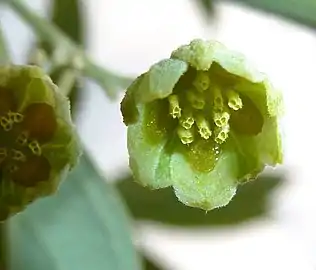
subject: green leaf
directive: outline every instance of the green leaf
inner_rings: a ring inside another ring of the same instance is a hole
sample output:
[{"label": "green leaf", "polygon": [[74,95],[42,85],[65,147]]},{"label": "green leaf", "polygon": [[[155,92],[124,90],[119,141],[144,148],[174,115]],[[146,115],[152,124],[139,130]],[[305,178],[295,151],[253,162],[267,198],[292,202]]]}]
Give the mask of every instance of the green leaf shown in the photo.
[{"label": "green leaf", "polygon": [[245,4],[258,9],[262,9],[262,10],[284,16],[284,17],[306,25],[315,28],[316,26],[316,0],[299,0],[301,1],[293,0],[263,0],[265,1],[259,0],[238,0],[238,2]]},{"label": "green leaf", "polygon": [[67,270],[107,269],[116,270],[141,270],[141,263],[131,241],[131,235],[130,220],[119,196],[114,187],[106,183],[96,170],[87,156],[83,156],[80,164],[65,181],[55,195],[35,202],[23,212],[9,220],[7,225],[10,255],[10,270],[48,270],[52,269]]},{"label": "green leaf", "polygon": [[271,195],[283,182],[283,176],[275,174],[268,176],[259,176],[257,180],[240,186],[235,197],[227,207],[215,209],[209,212],[194,208],[187,207],[178,201],[175,197],[171,188],[162,189],[153,191],[147,189],[134,182],[133,178],[129,176],[117,182],[117,188],[121,193],[134,217],[139,220],[150,220],[165,223],[163,224],[182,226],[231,226],[240,224],[265,215],[269,215],[270,209],[269,199]]}]

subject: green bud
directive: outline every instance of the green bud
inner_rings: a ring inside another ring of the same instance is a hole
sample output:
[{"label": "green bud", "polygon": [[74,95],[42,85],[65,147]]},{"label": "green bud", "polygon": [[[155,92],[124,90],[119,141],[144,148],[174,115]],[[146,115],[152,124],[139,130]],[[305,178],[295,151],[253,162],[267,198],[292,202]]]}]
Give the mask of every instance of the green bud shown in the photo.
[{"label": "green bud", "polygon": [[175,50],[170,57],[155,64],[146,72],[137,78],[128,89],[121,105],[124,122],[128,127],[128,146],[130,166],[136,180],[141,184],[155,189],[172,186],[178,199],[186,205],[209,210],[226,205],[235,194],[239,184],[257,176],[267,166],[274,166],[282,162],[282,151],[278,125],[279,114],[282,109],[282,99],[280,93],[276,91],[265,75],[261,73],[251,66],[243,55],[228,49],[223,45],[214,41],[205,41],[197,39]]},{"label": "green bud", "polygon": [[0,66],[0,185],[0,218],[4,220],[22,210],[30,203],[36,199],[53,193],[68,171],[76,164],[81,152],[73,124],[71,120],[69,102],[65,96],[58,92],[58,88],[40,68],[33,66],[15,66]]}]

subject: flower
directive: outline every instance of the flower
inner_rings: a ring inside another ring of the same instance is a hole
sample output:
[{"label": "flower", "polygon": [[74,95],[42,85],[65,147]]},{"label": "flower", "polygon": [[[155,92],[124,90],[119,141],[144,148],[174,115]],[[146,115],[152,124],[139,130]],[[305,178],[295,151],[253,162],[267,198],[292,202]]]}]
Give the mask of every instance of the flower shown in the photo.
[{"label": "flower", "polygon": [[33,201],[39,197],[48,195],[54,192],[60,182],[71,168],[75,165],[80,154],[79,142],[75,134],[73,125],[70,116],[70,109],[68,99],[58,92],[58,89],[39,67],[31,66],[11,66],[0,66],[0,221],[6,220],[10,216],[20,211]]},{"label": "flower", "polygon": [[208,210],[227,205],[235,194],[239,184],[255,178],[267,165],[274,166],[282,162],[281,140],[278,127],[278,118],[282,110],[282,96],[273,87],[266,76],[252,67],[242,54],[230,50],[217,41],[205,41],[196,39],[172,52],[171,57],[154,64],[148,71],[141,75],[129,86],[121,103],[121,110],[124,122],[128,127],[127,135],[130,166],[135,178],[140,184],[154,189],[172,186],[178,199],[186,205]]}]

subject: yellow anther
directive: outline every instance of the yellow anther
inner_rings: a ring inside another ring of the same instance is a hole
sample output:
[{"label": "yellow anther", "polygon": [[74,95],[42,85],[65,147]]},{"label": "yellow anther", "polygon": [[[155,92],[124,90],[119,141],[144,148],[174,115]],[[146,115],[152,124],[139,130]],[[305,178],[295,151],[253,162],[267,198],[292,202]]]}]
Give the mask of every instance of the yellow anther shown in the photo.
[{"label": "yellow anther", "polygon": [[227,126],[224,126],[220,128],[216,128],[214,134],[215,132],[215,137],[214,139],[216,143],[221,144],[225,142],[228,137],[229,131],[229,125],[225,125]]},{"label": "yellow anther", "polygon": [[193,142],[194,140],[194,131],[191,129],[186,129],[181,126],[178,126],[177,131],[177,133],[180,139],[183,144],[189,144]]},{"label": "yellow anther", "polygon": [[17,137],[16,142],[21,145],[22,145],[22,146],[27,144],[28,136],[26,132],[23,132]]},{"label": "yellow anther", "polygon": [[225,110],[221,112],[215,111],[214,114],[213,118],[215,125],[219,127],[223,127],[223,126],[227,125],[230,118],[230,116],[229,111],[225,109]]},{"label": "yellow anther", "polygon": [[179,121],[180,125],[186,129],[190,129],[193,125],[195,120],[194,121],[193,115],[191,110],[186,108],[186,109],[183,110],[183,114],[180,118]]},{"label": "yellow anther", "polygon": [[177,95],[171,95],[168,97],[169,103],[169,111],[170,115],[174,118],[180,118],[181,114],[181,109],[179,105],[179,100]]},{"label": "yellow anther", "polygon": [[205,104],[205,101],[203,95],[193,90],[188,90],[186,93],[187,100],[188,100],[193,108],[198,109],[200,110],[204,108]]},{"label": "yellow anther", "polygon": [[214,108],[214,111],[220,112],[223,111],[224,107],[224,101],[222,95],[221,90],[218,86],[214,86],[213,90],[214,96],[213,104]]},{"label": "yellow anther", "polygon": [[199,91],[201,92],[205,91],[209,88],[210,84],[210,79],[208,73],[204,71],[198,71],[196,76],[193,82],[193,86]]},{"label": "yellow anther", "polygon": [[24,116],[23,115],[19,113],[13,112],[10,111],[8,114],[8,116],[11,121],[11,122],[18,123],[22,122],[24,118]]},{"label": "yellow anther", "polygon": [[5,131],[10,131],[12,129],[13,123],[10,118],[6,116],[2,116],[0,119],[0,123],[2,127]]},{"label": "yellow anther", "polygon": [[10,155],[11,153],[11,157],[13,160],[20,161],[24,162],[26,160],[26,156],[20,151],[18,150],[12,149]]},{"label": "yellow anther", "polygon": [[34,141],[31,141],[28,145],[34,155],[40,156],[42,152],[41,149],[41,148],[39,144],[36,140],[32,140]]},{"label": "yellow anther", "polygon": [[203,139],[209,139],[211,137],[212,133],[211,129],[210,128],[209,122],[205,119],[203,115],[197,115],[196,118],[196,122],[198,129],[199,133]]},{"label": "yellow anther", "polygon": [[238,110],[242,108],[242,105],[243,107],[242,101],[239,95],[236,91],[232,90],[228,90],[227,89],[226,94],[228,101],[228,105],[231,109],[236,110]]}]

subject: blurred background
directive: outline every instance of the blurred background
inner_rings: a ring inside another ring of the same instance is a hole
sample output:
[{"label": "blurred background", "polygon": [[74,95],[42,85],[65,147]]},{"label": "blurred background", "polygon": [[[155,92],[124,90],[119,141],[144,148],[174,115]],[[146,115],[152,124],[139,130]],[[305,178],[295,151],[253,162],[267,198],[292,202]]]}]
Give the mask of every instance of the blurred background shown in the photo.
[{"label": "blurred background", "polygon": [[[67,61],[52,77],[58,79],[65,70],[74,69],[75,79],[71,82],[72,91],[73,113],[77,123],[80,136],[89,155],[62,185],[57,195],[36,202],[20,215],[11,219],[3,229],[6,233],[4,248],[6,269],[68,269],[119,269],[163,269],[167,270],[226,269],[260,270],[270,269],[305,270],[316,269],[316,195],[316,182],[314,170],[316,147],[315,109],[316,43],[316,2],[312,0],[241,0],[237,1],[169,0],[59,0],[1,0],[0,5],[0,24],[12,62],[16,64],[37,63],[45,56],[58,59],[67,58],[73,48],[83,48],[92,65],[81,73],[75,69],[82,59],[69,66]],[[128,167],[128,158],[126,146],[126,129],[122,122],[119,105],[124,89],[132,78],[144,72],[154,63],[169,56],[172,50],[195,38],[216,39],[232,49],[242,52],[263,72],[268,74],[273,84],[283,92],[286,112],[281,122],[284,141],[285,163],[275,169],[267,169],[256,181],[241,187],[235,199],[226,207],[209,213],[186,207],[178,202],[170,189],[150,191],[133,183]],[[69,46],[69,51],[57,50],[59,43]],[[48,18],[44,23],[35,19],[37,15]],[[50,27],[52,23],[58,30],[57,34]],[[68,40],[61,32],[72,40],[69,45]]]}]

